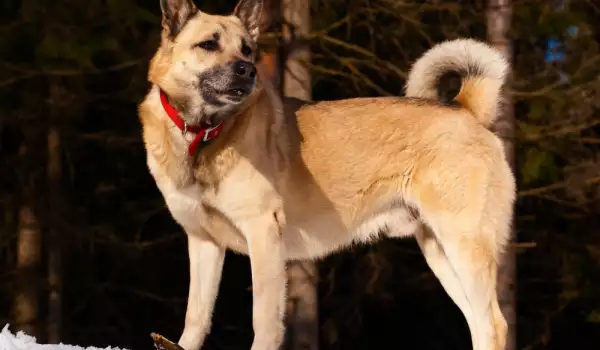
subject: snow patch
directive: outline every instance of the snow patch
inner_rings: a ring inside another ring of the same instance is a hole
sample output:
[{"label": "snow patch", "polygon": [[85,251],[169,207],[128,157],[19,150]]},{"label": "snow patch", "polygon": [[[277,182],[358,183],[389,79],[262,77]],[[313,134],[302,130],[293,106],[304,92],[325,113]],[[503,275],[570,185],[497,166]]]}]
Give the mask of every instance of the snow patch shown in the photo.
[{"label": "snow patch", "polygon": [[115,347],[98,348],[92,346],[86,347],[62,344],[37,344],[35,337],[28,335],[21,331],[20,331],[13,335],[9,329],[9,325],[7,323],[0,334],[0,350],[128,350]]}]

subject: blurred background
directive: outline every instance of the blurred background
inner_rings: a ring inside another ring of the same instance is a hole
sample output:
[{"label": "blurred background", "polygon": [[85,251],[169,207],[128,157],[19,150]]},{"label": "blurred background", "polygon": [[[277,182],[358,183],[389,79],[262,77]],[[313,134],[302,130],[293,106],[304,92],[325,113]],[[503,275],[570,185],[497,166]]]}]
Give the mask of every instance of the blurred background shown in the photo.
[{"label": "blurred background", "polygon": [[[160,0],[0,0],[0,327],[9,322],[13,331],[23,329],[43,342],[150,349],[150,332],[158,332],[176,341],[183,329],[188,283],[186,236],[172,219],[147,169],[136,108],[149,87],[146,78],[148,62],[159,44]],[[515,237],[503,274],[502,301],[517,329],[508,350],[597,348],[600,341],[600,2],[593,0],[420,0],[270,0],[265,8],[270,30],[261,37],[261,55],[282,93],[318,100],[368,96],[402,95],[407,71],[413,61],[438,41],[466,36],[486,40],[510,55],[514,67],[497,131],[503,138],[518,178],[519,191],[515,220]],[[292,286],[290,329],[303,335],[289,341],[288,349],[470,349],[470,338],[465,320],[429,270],[414,240],[388,241],[357,247],[312,264],[290,267],[299,282]],[[248,258],[228,253],[211,334],[203,349],[248,349],[252,343],[250,274]],[[197,0],[200,10],[227,15],[233,10],[236,0]],[[441,95],[451,98],[459,82],[450,76],[442,85]]]}]

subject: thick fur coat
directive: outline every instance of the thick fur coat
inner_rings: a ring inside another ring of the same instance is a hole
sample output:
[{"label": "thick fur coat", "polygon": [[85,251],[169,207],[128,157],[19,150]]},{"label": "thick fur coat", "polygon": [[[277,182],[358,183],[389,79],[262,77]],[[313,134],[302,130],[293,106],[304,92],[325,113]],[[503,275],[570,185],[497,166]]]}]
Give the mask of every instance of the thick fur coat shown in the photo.
[{"label": "thick fur coat", "polygon": [[[241,0],[231,16],[214,16],[199,11],[189,0],[162,0],[163,32],[161,44],[150,65],[149,80],[154,85],[139,108],[149,167],[172,215],[189,236],[190,284],[185,326],[179,345],[189,350],[199,349],[210,329],[226,248],[248,255],[252,265],[254,350],[277,350],[283,340],[286,276],[286,260],[319,258],[357,242],[367,242],[379,237],[415,237],[432,271],[467,319],[475,350],[504,350],[507,326],[496,299],[496,275],[503,251],[509,238],[516,185],[499,139],[489,129],[495,118],[500,93],[508,66],[502,55],[483,43],[468,39],[444,42],[430,49],[413,66],[406,86],[406,97],[364,98],[308,103],[287,98],[282,101],[254,61],[262,7],[261,0]],[[168,116],[159,98],[162,91],[187,125],[222,125],[222,134],[202,146],[197,155],[191,157],[187,151],[194,133],[182,132]],[[461,74],[464,82],[453,106],[438,103],[436,86],[441,76],[451,70]]]}]

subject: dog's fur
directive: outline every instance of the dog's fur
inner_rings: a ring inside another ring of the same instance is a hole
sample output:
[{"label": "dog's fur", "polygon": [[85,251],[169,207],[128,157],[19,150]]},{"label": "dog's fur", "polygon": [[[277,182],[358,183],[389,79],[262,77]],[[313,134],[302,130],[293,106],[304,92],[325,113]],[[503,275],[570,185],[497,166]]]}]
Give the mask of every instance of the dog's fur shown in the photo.
[{"label": "dog's fur", "polygon": [[[406,85],[407,98],[362,98],[312,103],[280,98],[258,68],[258,76],[235,74],[240,59],[253,68],[262,6],[261,0],[241,0],[231,16],[217,16],[199,12],[190,0],[161,0],[163,15],[163,34],[161,44],[149,68],[149,80],[154,85],[139,108],[149,168],[174,218],[189,236],[190,284],[185,328],[178,344],[189,350],[200,348],[211,326],[211,317],[227,248],[250,256],[253,288],[253,350],[274,350],[279,348],[284,334],[283,317],[286,281],[285,260],[318,258],[356,242],[368,242],[383,232],[388,237],[415,236],[431,269],[463,313],[471,330],[473,347],[478,350],[503,350],[507,327],[497,301],[496,288],[497,267],[509,236],[515,190],[514,178],[505,156],[501,141],[488,128],[494,120],[507,65],[501,55],[483,43],[467,39],[445,42],[431,49],[415,63]],[[202,148],[197,157],[188,157],[186,150],[192,136],[182,133],[167,116],[158,98],[161,88],[188,124],[225,123],[221,135]],[[463,74],[463,84],[453,107],[437,102],[436,83],[448,70]]]}]

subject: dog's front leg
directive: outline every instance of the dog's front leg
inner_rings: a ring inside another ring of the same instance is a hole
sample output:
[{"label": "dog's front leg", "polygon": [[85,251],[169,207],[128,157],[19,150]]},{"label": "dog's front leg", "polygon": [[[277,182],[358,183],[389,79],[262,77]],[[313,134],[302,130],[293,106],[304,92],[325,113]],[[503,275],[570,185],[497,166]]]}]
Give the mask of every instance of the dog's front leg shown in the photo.
[{"label": "dog's front leg", "polygon": [[278,350],[283,340],[284,332],[283,324],[286,289],[285,263],[281,221],[276,215],[251,224],[248,231],[248,242],[252,279],[253,301],[253,318],[254,340],[251,350]]},{"label": "dog's front leg", "polygon": [[186,350],[195,350],[200,349],[206,336],[210,330],[212,314],[219,287],[225,255],[225,249],[219,246],[207,237],[188,233],[188,246],[190,269],[190,281],[184,330],[178,344]]}]

